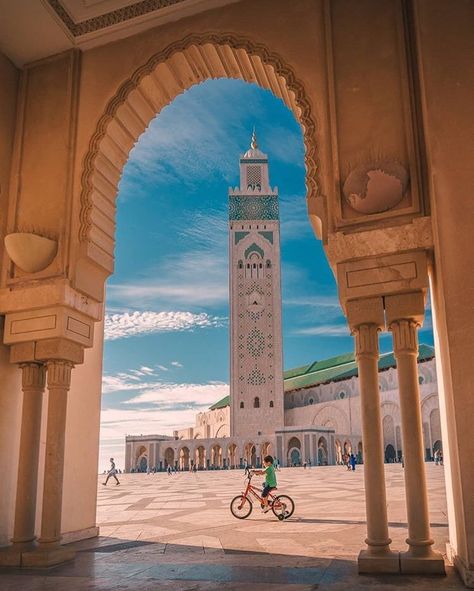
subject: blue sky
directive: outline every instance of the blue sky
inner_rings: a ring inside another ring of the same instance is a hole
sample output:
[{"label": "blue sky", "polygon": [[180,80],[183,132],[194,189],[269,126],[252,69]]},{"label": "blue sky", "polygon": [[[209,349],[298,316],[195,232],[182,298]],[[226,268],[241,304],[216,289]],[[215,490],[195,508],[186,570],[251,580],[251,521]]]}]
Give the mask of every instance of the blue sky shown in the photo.
[{"label": "blue sky", "polygon": [[[259,148],[269,155],[270,183],[279,187],[282,253],[283,335],[285,369],[353,350],[353,344],[338,302],[334,277],[327,263],[321,243],[315,237],[306,216],[304,150],[301,130],[292,113],[268,91],[237,80],[215,80],[198,85],[179,96],[154,119],[131,152],[119,188],[117,215],[116,271],[108,282],[101,430],[100,470],[105,468],[109,457],[114,456],[119,467],[123,466],[125,434],[153,433],[172,434],[173,429],[194,424],[194,415],[229,392],[227,199],[228,188],[239,183],[239,155],[248,149],[252,128],[256,126]],[[428,318],[419,340],[432,344],[431,322]],[[387,334],[381,338],[381,351],[391,351],[391,338]]]}]

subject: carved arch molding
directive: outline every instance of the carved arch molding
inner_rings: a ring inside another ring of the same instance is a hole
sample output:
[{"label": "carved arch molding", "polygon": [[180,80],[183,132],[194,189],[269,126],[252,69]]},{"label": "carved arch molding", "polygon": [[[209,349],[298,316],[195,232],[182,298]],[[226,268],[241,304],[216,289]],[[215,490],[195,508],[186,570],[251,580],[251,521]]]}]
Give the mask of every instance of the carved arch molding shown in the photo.
[{"label": "carved arch molding", "polygon": [[229,34],[193,34],[171,45],[153,56],[119,87],[99,121],[85,157],[81,180],[80,221],[79,237],[84,254],[109,273],[113,273],[115,220],[115,200],[119,180],[130,150],[153,118],[177,96],[192,86],[209,79],[226,78],[242,79],[269,90],[283,101],[294,114],[302,127],[304,137],[307,195],[308,199],[319,197],[316,179],[317,163],[316,128],[311,106],[302,82],[297,79],[292,69],[282,58],[262,44]]}]

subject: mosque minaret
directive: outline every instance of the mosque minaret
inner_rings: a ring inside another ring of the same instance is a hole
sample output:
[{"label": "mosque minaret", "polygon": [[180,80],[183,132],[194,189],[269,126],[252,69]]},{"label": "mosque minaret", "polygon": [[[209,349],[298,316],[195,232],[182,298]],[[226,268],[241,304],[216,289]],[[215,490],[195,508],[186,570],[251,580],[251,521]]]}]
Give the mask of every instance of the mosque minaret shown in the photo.
[{"label": "mosque minaret", "polygon": [[[363,462],[360,386],[357,361],[353,352],[318,360],[283,372],[282,347],[279,202],[277,189],[270,186],[267,155],[259,150],[254,130],[250,147],[240,158],[240,185],[229,192],[230,382],[230,394],[196,415],[195,424],[175,430],[173,435],[127,435],[125,471],[165,470],[169,466],[182,470],[198,469],[202,470],[244,467],[244,462],[260,467],[266,454],[273,454],[284,467],[301,465],[305,461],[316,467],[339,463],[352,452]],[[399,461],[403,454],[398,385],[397,363],[393,353],[382,353],[378,367],[384,458],[387,462]],[[420,390],[425,459],[432,459],[442,448],[434,348],[420,344],[418,359],[418,378]]]},{"label": "mosque minaret", "polygon": [[253,437],[261,435],[273,435],[284,423],[282,348],[280,266],[280,241],[278,191],[270,186],[267,155],[259,150],[254,130],[250,148],[240,159],[240,186],[229,190],[229,267],[230,289],[230,363],[231,435],[239,437]]}]

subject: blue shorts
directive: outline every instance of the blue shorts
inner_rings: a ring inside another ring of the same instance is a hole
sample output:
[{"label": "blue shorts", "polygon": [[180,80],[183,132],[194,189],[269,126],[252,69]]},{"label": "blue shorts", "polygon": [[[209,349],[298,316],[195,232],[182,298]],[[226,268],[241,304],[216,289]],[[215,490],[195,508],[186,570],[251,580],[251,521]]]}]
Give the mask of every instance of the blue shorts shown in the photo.
[{"label": "blue shorts", "polygon": [[272,487],[267,484],[264,484],[262,491],[262,497],[267,497],[270,491],[275,489],[275,487]]}]

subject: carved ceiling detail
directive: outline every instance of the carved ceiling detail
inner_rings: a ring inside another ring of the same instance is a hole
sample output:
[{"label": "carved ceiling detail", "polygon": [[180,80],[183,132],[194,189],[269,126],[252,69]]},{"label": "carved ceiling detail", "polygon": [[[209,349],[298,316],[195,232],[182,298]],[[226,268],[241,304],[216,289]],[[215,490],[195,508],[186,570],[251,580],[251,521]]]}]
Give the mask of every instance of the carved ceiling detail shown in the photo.
[{"label": "carved ceiling detail", "polygon": [[60,0],[47,0],[48,3],[70,32],[75,38],[90,33],[115,25],[185,1],[186,0],[141,0],[140,2],[111,11],[102,15],[98,16],[79,22],[75,22],[63,5]]}]

